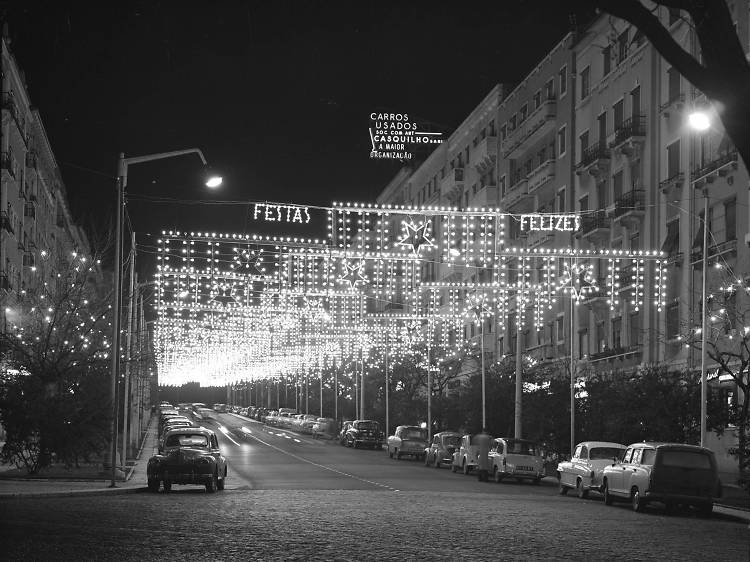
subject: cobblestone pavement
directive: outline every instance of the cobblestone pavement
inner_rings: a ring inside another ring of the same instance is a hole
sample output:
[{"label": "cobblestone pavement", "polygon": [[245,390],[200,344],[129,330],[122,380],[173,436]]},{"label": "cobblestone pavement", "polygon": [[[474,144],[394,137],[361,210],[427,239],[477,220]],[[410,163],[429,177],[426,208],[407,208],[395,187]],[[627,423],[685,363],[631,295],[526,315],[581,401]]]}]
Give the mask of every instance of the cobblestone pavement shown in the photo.
[{"label": "cobblestone pavement", "polygon": [[404,492],[357,490],[238,490],[209,495],[199,488],[184,487],[169,494],[137,494],[114,496],[14,499],[0,501],[3,523],[0,527],[3,558],[9,560],[419,560],[695,560],[748,561],[750,532],[746,524],[714,518],[704,520],[686,515],[666,516],[657,511],[638,515],[625,507],[605,507],[602,502],[582,502],[556,496],[523,497],[518,495],[444,492]]}]

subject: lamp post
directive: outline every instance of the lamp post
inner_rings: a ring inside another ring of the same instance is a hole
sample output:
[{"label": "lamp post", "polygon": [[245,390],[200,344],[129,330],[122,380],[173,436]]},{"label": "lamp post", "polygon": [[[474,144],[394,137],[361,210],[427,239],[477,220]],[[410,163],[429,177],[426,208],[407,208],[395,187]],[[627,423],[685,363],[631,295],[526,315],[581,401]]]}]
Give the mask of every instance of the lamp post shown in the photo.
[{"label": "lamp post", "polygon": [[476,293],[469,296],[469,310],[475,315],[476,319],[480,324],[480,349],[481,357],[480,361],[481,371],[481,390],[482,412],[482,432],[486,434],[486,387],[485,364],[484,341],[484,318],[485,314],[490,315],[491,313],[484,303],[484,296]]},{"label": "lamp post", "polygon": [[[119,154],[117,167],[116,190],[116,205],[114,281],[112,336],[111,379],[110,397],[112,404],[112,416],[110,429],[111,477],[110,487],[116,487],[117,426],[116,422],[118,409],[117,398],[117,386],[119,378],[120,362],[120,335],[121,325],[120,311],[121,307],[122,259],[124,194],[127,184],[127,171],[129,165],[175,157],[193,153],[198,154],[206,168],[207,162],[201,150],[197,148],[179,150],[126,158],[123,152]],[[209,176],[205,182],[206,186],[212,188],[220,186],[223,180],[218,176]]]},{"label": "lamp post", "polygon": [[[700,422],[700,445],[705,446],[707,426],[707,376],[706,363],[707,341],[707,279],[708,257],[708,220],[709,204],[708,191],[704,187],[703,192],[704,200],[702,254],[701,321],[701,399]],[[688,115],[688,124],[691,129],[699,133],[708,130],[711,125],[708,115],[701,111],[694,111]],[[688,174],[693,173],[689,169]],[[693,180],[690,177],[691,185]]]}]

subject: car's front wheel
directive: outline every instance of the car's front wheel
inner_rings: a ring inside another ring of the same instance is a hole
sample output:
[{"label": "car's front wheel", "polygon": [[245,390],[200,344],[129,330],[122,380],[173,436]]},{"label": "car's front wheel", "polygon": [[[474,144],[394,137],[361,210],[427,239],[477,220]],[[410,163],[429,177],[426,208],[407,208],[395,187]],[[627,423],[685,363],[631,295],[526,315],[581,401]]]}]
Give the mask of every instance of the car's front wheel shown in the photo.
[{"label": "car's front wheel", "polygon": [[605,505],[609,505],[608,506],[613,504],[613,498],[610,493],[607,481],[606,480],[603,484],[603,491],[604,501]]},{"label": "car's front wheel", "polygon": [[631,493],[631,502],[633,511],[637,512],[641,512],[644,510],[646,502],[643,499],[637,487],[634,487]]},{"label": "car's front wheel", "polygon": [[222,478],[217,480],[217,488],[220,492],[221,491],[225,489],[225,482],[227,474],[227,472],[225,468],[224,474]]},{"label": "car's front wheel", "polygon": [[206,482],[205,486],[208,493],[214,493],[217,491],[218,487],[218,477],[216,473],[214,473],[210,479]]},{"label": "car's front wheel", "polygon": [[587,498],[588,496],[588,490],[583,486],[582,482],[583,481],[579,478],[576,483],[576,489],[578,498],[583,499]]}]

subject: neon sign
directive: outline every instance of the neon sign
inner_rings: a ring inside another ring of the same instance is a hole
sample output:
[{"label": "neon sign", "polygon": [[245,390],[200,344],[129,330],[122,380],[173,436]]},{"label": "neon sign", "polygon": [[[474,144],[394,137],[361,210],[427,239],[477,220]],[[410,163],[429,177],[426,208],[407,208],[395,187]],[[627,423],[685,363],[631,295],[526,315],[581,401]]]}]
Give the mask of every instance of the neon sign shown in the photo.
[{"label": "neon sign", "polygon": [[413,158],[411,150],[427,145],[443,143],[441,137],[442,133],[419,131],[417,123],[410,120],[407,113],[385,113],[371,112],[370,117],[370,126],[369,131],[371,143],[370,157],[374,159],[386,159],[409,160]]},{"label": "neon sign", "polygon": [[578,231],[581,225],[581,220],[580,216],[571,214],[524,214],[520,216],[520,231]]},{"label": "neon sign", "polygon": [[254,207],[253,216],[253,220],[264,220],[268,222],[282,222],[306,224],[310,222],[310,215],[308,207],[303,207],[292,205],[280,205],[264,203],[255,203]]}]

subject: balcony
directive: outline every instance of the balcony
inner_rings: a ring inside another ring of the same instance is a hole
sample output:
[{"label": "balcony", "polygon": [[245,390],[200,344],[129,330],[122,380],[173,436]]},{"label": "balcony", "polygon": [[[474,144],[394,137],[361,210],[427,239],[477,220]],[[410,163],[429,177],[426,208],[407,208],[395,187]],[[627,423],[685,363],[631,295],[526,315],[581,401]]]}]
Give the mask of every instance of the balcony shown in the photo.
[{"label": "balcony", "polygon": [[523,153],[524,150],[534,144],[551,131],[554,127],[556,112],[556,99],[553,97],[542,101],[541,105],[530,114],[523,123],[519,124],[501,143],[501,150],[504,158],[516,158]]},{"label": "balcony", "polygon": [[32,218],[36,218],[35,209],[35,204],[30,202],[24,205],[24,217]]},{"label": "balcony", "polygon": [[494,166],[497,157],[498,145],[496,136],[487,136],[478,144],[474,153],[474,165],[478,172],[483,175],[490,171]]},{"label": "balcony", "polygon": [[498,190],[496,185],[489,185],[483,187],[469,199],[469,206],[477,208],[497,208],[498,204]]},{"label": "balcony", "polygon": [[638,156],[645,140],[646,132],[646,119],[644,115],[638,115],[627,119],[620,125],[616,128],[610,143],[610,148],[632,158]]},{"label": "balcony", "polygon": [[9,233],[14,234],[13,224],[7,212],[8,211],[0,211],[0,230],[4,229],[8,231]]},{"label": "balcony", "polygon": [[11,177],[15,179],[17,175],[17,164],[12,152],[10,151],[3,151],[0,155],[0,169],[6,170]]},{"label": "balcony", "polygon": [[16,101],[15,97],[9,92],[2,93],[2,109],[9,112],[15,122],[23,142],[27,145],[29,140],[25,128],[25,121]]},{"label": "balcony", "polygon": [[506,192],[505,196],[502,201],[502,204],[507,211],[513,208],[520,211],[528,211],[532,210],[533,204],[533,197],[529,197],[528,186],[528,181],[524,176],[521,179],[511,186]]},{"label": "balcony", "polygon": [[532,248],[543,245],[546,243],[551,242],[555,240],[555,236],[554,232],[548,231],[532,231],[527,234],[526,243],[527,248]]},{"label": "balcony", "polygon": [[23,259],[22,257],[24,267],[35,267],[35,254],[31,252],[28,251],[23,254]]},{"label": "balcony", "polygon": [[[713,260],[720,257],[724,260],[731,258],[736,257],[737,253],[737,240],[736,239],[727,240],[721,243],[709,246],[707,260]],[[697,269],[702,269],[703,261],[703,256],[702,247],[698,246],[693,248],[691,255],[691,264]]]},{"label": "balcony", "polygon": [[615,201],[614,220],[619,221],[627,226],[637,224],[645,214],[645,201],[646,197],[645,190],[639,189],[635,189],[621,196]]},{"label": "balcony", "polygon": [[608,305],[607,301],[609,296],[608,293],[607,278],[601,277],[596,280],[596,289],[591,288],[582,295],[582,302],[590,305],[599,304]]},{"label": "balcony", "polygon": [[593,243],[601,242],[603,243],[608,242],[610,238],[611,226],[612,221],[605,212],[600,210],[593,214],[586,214],[581,217],[581,228],[579,232],[580,237]]},{"label": "balcony", "polygon": [[528,192],[543,196],[550,191],[554,191],[554,182],[556,166],[556,162],[554,158],[550,158],[533,170],[527,175],[528,183]]},{"label": "balcony", "polygon": [[636,281],[635,277],[639,276],[637,269],[638,266],[633,264],[620,268],[619,273],[619,290],[622,291],[631,287],[635,285]]},{"label": "balcony", "polygon": [[681,111],[685,104],[685,93],[680,93],[673,96],[668,100],[664,103],[660,105],[659,110],[663,117],[669,118],[672,113]]},{"label": "balcony", "polygon": [[598,176],[605,172],[609,167],[611,157],[609,148],[603,140],[593,144],[584,150],[580,161],[576,166],[576,174],[579,176],[587,172],[594,177]]},{"label": "balcony", "polygon": [[681,267],[682,265],[684,254],[683,252],[675,252],[669,254],[665,260],[667,265],[673,265],[676,267]]},{"label": "balcony", "polygon": [[12,291],[12,287],[8,275],[4,272],[0,272],[0,290],[4,290],[9,292]]},{"label": "balcony", "polygon": [[604,361],[608,361],[612,362],[615,359],[619,359],[620,361],[624,361],[628,358],[637,362],[642,352],[642,346],[637,344],[626,347],[621,346],[612,348],[606,348],[599,352],[591,354],[588,358],[588,362],[592,363]]},{"label": "balcony", "polygon": [[464,188],[464,168],[455,168],[449,171],[441,181],[441,192],[455,205],[460,198]]},{"label": "balcony", "polygon": [[736,149],[732,149],[721,155],[704,166],[692,172],[691,177],[694,188],[699,189],[713,182],[720,177],[725,177],[732,171],[736,170],[738,166],[738,153]]},{"label": "balcony", "polygon": [[663,194],[668,195],[672,189],[677,189],[682,187],[685,177],[683,172],[677,172],[659,183],[660,190]]},{"label": "balcony", "polygon": [[25,159],[27,169],[28,168],[36,168],[37,164],[37,155],[35,151],[32,150],[28,152],[27,151]]}]

